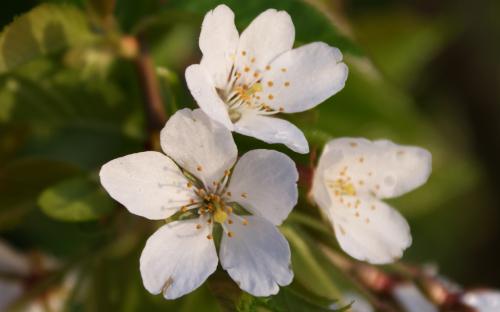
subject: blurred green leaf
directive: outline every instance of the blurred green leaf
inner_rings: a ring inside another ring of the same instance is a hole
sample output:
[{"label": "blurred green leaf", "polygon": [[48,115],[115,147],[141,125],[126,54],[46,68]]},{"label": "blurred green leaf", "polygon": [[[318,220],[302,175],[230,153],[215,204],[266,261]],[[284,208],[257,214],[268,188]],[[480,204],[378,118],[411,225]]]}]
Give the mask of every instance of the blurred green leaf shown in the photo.
[{"label": "blurred green leaf", "polygon": [[63,162],[41,159],[28,158],[16,160],[7,165],[0,167],[0,231],[15,226],[29,211],[35,207],[36,200],[39,194],[46,186],[57,182],[63,179],[71,176],[78,172],[77,168],[69,164]]},{"label": "blurred green leaf", "polygon": [[289,241],[292,252],[292,265],[296,281],[299,282],[307,289],[318,296],[334,300],[340,296],[340,292],[337,285],[333,282],[330,270],[331,265],[324,262],[321,262],[315,249],[314,245],[309,244],[304,233],[300,232],[297,226],[285,226],[281,228],[283,233]]},{"label": "blurred green leaf", "polygon": [[97,219],[111,212],[115,206],[115,204],[97,183],[87,178],[76,178],[64,181],[43,191],[39,198],[38,202],[42,210],[49,216],[58,220],[72,222],[77,222],[93,220]]},{"label": "blurred green leaf", "polygon": [[56,52],[66,47],[88,43],[95,39],[95,37],[90,30],[86,17],[82,11],[70,5],[42,4],[29,12],[20,16],[4,29],[0,36],[0,73],[7,72],[18,66],[42,55],[50,53]]},{"label": "blurred green leaf", "polygon": [[399,8],[387,9],[381,10],[375,10],[357,17],[352,20],[357,38],[366,51],[381,70],[392,81],[401,86],[406,87],[415,81],[419,73],[445,45],[456,30],[456,25],[450,22],[449,18],[441,17],[424,17],[411,10]]},{"label": "blurred green leaf", "polygon": [[274,312],[315,312],[338,311],[346,311],[347,307],[339,309],[330,308],[330,306],[333,301],[327,301],[321,298],[311,298],[307,297],[290,287],[281,287],[279,292],[277,294],[267,298],[261,298],[253,297],[246,293],[242,294],[236,306],[236,311],[241,312],[249,312],[262,311],[262,308]]}]

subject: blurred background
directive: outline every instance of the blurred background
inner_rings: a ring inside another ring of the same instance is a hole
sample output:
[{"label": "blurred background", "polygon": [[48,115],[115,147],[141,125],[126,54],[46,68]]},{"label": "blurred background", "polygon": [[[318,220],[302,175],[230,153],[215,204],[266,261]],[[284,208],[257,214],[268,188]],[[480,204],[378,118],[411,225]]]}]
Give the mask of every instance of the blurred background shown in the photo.
[{"label": "blurred background", "polygon": [[[4,29],[0,37],[0,236],[0,279],[17,286],[4,288],[17,295],[16,308],[28,306],[48,292],[69,298],[66,308],[76,311],[194,310],[201,305],[208,311],[218,311],[217,283],[211,282],[183,299],[172,302],[147,294],[139,277],[138,258],[146,239],[159,225],[129,214],[110,199],[99,185],[97,174],[101,165],[114,158],[151,147],[144,105],[146,101],[160,101],[169,115],[183,107],[196,107],[184,82],[184,69],[201,58],[197,43],[201,22],[205,13],[221,2],[230,6],[236,14],[236,24],[240,31],[259,13],[268,8],[284,9],[292,16],[296,29],[296,45],[321,40],[341,49],[350,72],[345,89],[313,110],[288,117],[306,133],[312,147],[319,151],[328,138],[344,136],[362,136],[373,139],[386,138],[402,144],[415,144],[429,149],[434,156],[433,173],[428,183],[416,191],[390,202],[408,218],[412,228],[413,244],[406,252],[403,261],[420,265],[436,265],[441,273],[467,287],[485,286],[500,287],[500,22],[500,2],[493,0],[418,1],[318,0],[258,0],[246,1],[186,0],[46,1],[24,0],[3,2],[0,12],[0,24]],[[292,246],[296,276],[293,287],[305,289],[324,298],[334,298],[334,289],[343,288],[347,282],[314,254],[312,241],[321,235],[303,228],[293,216],[283,229]],[[144,91],[144,66],[151,68],[158,94]],[[248,138],[236,136],[241,151],[266,145]],[[296,209],[298,213],[319,220],[318,212],[303,201]],[[305,166],[310,160],[278,146],[274,146]]]}]

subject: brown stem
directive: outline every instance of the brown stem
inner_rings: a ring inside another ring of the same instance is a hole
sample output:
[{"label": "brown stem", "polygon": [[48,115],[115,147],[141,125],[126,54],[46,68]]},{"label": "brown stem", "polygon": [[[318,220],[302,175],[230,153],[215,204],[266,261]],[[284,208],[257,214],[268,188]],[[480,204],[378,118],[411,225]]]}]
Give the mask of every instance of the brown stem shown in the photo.
[{"label": "brown stem", "polygon": [[158,142],[159,132],[165,124],[168,118],[167,114],[164,107],[163,100],[161,96],[158,79],[157,78],[153,61],[149,53],[148,47],[143,37],[139,37],[137,38],[139,50],[135,60],[136,68],[139,75],[140,83],[143,92],[148,131],[148,136],[147,149],[158,149],[157,142]]}]

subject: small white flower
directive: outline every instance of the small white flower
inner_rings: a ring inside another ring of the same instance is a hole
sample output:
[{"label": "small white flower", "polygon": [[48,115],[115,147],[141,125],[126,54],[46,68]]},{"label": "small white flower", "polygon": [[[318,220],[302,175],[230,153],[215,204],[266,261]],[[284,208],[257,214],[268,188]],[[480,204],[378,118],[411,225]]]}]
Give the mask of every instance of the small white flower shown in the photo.
[{"label": "small white flower", "polygon": [[325,147],[314,176],[312,191],[313,198],[326,214],[332,223],[339,243],[342,249],[355,258],[377,264],[389,263],[402,256],[403,250],[411,245],[411,236],[408,222],[396,211],[380,199],[396,197],[416,188],[426,182],[431,172],[431,154],[422,148],[397,145],[389,141],[381,140],[372,142],[362,138],[341,138],[329,142]]},{"label": "small white flower", "polygon": [[[276,226],[282,223],[297,202],[298,196],[297,185],[298,173],[292,160],[282,153],[269,150],[253,150],[243,155],[229,174],[237,159],[237,149],[230,131],[208,117],[200,110],[183,109],[170,118],[161,133],[161,146],[168,157],[158,152],[144,152],[130,155],[113,160],[103,166],[100,173],[101,182],[111,196],[126,207],[131,213],[155,220],[165,219],[179,212],[191,214],[192,218],[170,222],[159,229],[148,239],[140,260],[140,268],[144,285],[149,292],[156,294],[162,293],[168,299],[175,299],[198,288],[216,269],[218,260],[212,232],[214,224],[220,225],[223,230],[219,253],[221,265],[238,284],[240,288],[256,296],[266,296],[277,293],[280,285],[288,285],[294,277],[290,267],[290,250],[287,242]],[[252,215],[239,215],[232,207],[236,202]],[[198,184],[185,176],[181,168],[202,181]]]},{"label": "small white flower", "polygon": [[496,290],[477,290],[475,291],[470,291],[466,293],[462,296],[462,303],[474,308],[479,312],[496,312],[500,311],[500,291]]},{"label": "small white flower", "polygon": [[392,295],[393,295],[395,299],[406,312],[438,312],[438,308],[424,296],[422,292],[412,283],[403,283],[396,285],[392,291]]},{"label": "small white flower", "polygon": [[302,132],[292,124],[287,121],[269,116],[280,112],[287,113],[301,112],[313,108],[342,89],[348,74],[347,66],[342,61],[342,54],[338,49],[321,42],[315,42],[292,50],[295,34],[294,26],[288,13],[271,9],[263,12],[239,35],[234,23],[234,13],[226,5],[220,5],[213,10],[207,13],[204,19],[199,40],[199,44],[203,57],[200,63],[187,67],[186,78],[189,89],[200,107],[213,119],[218,121],[231,130],[245,135],[252,136],[268,143],[282,143],[298,153],[308,153],[308,144]]}]

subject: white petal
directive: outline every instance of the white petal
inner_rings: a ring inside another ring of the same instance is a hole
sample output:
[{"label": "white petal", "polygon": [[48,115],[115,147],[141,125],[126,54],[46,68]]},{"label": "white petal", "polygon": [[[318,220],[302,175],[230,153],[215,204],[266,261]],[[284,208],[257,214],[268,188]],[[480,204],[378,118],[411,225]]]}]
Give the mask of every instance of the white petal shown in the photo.
[{"label": "white petal", "polygon": [[235,166],[228,189],[232,196],[231,199],[237,202],[249,211],[266,219],[276,225],[281,224],[296,204],[298,199],[298,192],[297,187],[298,173],[294,162],[286,155],[277,151],[260,149],[248,152],[241,157]]},{"label": "white petal", "polygon": [[202,180],[207,187],[214,181],[218,181],[224,176],[224,171],[231,168],[236,160],[237,154],[237,149],[230,131],[218,123],[213,121],[202,111],[198,109],[193,111],[189,109],[182,109],[174,114],[169,120],[161,132],[161,144],[164,151],[183,168],[187,170]]},{"label": "white petal", "polygon": [[285,286],[291,283],[293,277],[293,273],[290,268],[291,262],[291,258],[290,249],[287,241],[274,225],[262,218],[255,216],[248,216],[248,225],[243,225],[239,222],[235,222],[228,228],[234,233],[233,237],[223,236],[221,243],[220,254],[221,265],[239,286],[243,290],[255,296],[267,296],[275,294],[279,291],[279,286]]},{"label": "white petal", "polygon": [[191,189],[186,188],[188,181],[174,162],[164,155],[158,152],[149,151],[129,155],[115,159],[105,164],[100,171],[100,179],[102,184],[111,197],[123,205],[132,213],[150,219],[157,220],[164,219],[176,212],[178,208],[189,203],[189,200],[195,196]]},{"label": "white petal", "polygon": [[197,220],[188,220],[186,221],[177,221],[164,225],[153,234],[148,240],[140,258],[140,270],[145,288],[152,294],[162,293],[166,299],[175,299],[192,291],[201,285],[216,269],[218,260],[214,243],[206,237],[210,233],[208,224],[200,229],[196,229]]},{"label": "white petal", "polygon": [[351,196],[339,196],[334,199],[331,206],[327,212],[334,227],[337,239],[342,249],[354,258],[376,264],[381,264],[390,263],[401,257],[404,250],[410,246],[412,241],[409,226],[405,219],[395,210],[383,202],[376,199]]},{"label": "white petal", "polygon": [[267,104],[275,109],[290,113],[304,111],[312,108],[321,103],[339,91],[344,87],[348,72],[348,67],[342,62],[342,54],[338,49],[321,42],[314,42],[286,52],[275,59],[270,65],[270,69],[266,71],[262,81],[263,91],[261,97],[265,99]]},{"label": "white petal", "polygon": [[254,137],[270,144],[277,143],[282,143],[294,151],[300,153],[305,154],[309,152],[308,143],[301,130],[288,121],[277,118],[263,116],[251,113],[242,114],[242,118],[235,124],[235,131],[245,135]]},{"label": "white petal", "polygon": [[209,72],[216,87],[223,88],[226,84],[231,69],[238,44],[239,35],[234,23],[234,14],[230,8],[225,5],[218,5],[215,9],[210,11],[206,14],[203,22],[199,41],[199,45],[203,55],[201,62],[202,66]]},{"label": "white petal", "polygon": [[374,141],[358,138],[341,138],[329,142],[321,158],[332,158],[337,161],[324,170],[323,175],[326,183],[334,183],[340,179],[344,184],[349,185],[359,194],[371,195],[381,198],[389,198],[399,196],[420,186],[426,182],[431,172],[431,155],[427,150],[417,147],[397,145],[387,140]]},{"label": "white petal", "polygon": [[208,70],[201,65],[196,64],[190,66],[186,69],[185,76],[188,87],[192,95],[201,109],[212,119],[219,122],[231,131],[233,129],[233,125],[229,117],[226,105],[219,96],[216,90],[215,83],[210,76]]},{"label": "white petal", "polygon": [[406,283],[395,285],[393,291],[393,295],[398,303],[401,305],[404,311],[411,312],[438,312],[438,310],[422,293],[414,284]]},{"label": "white petal", "polygon": [[325,146],[314,173],[312,186],[311,190],[311,194],[315,202],[323,209],[328,210],[332,203],[330,191],[327,187],[327,183],[325,182],[328,178],[325,175],[328,169],[339,163],[342,159],[342,153],[340,153],[334,149],[334,145],[330,143]]},{"label": "white petal", "polygon": [[295,31],[293,23],[288,13],[284,11],[278,11],[274,9],[268,9],[255,18],[247,28],[243,32],[240,37],[236,64],[240,69],[246,66],[250,66],[262,69],[276,57],[282,53],[291,49],[293,46],[295,35]]},{"label": "white petal", "polygon": [[475,291],[470,291],[465,294],[462,298],[462,302],[467,305],[474,308],[479,312],[496,312],[500,311],[500,291],[496,290],[479,290]]}]

